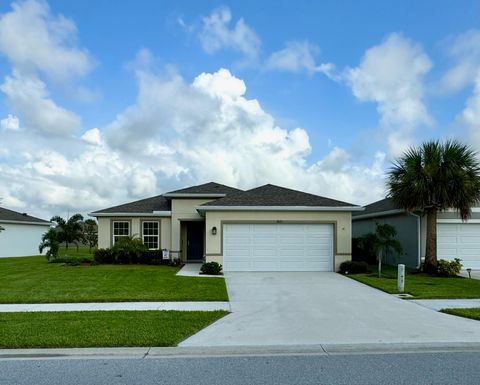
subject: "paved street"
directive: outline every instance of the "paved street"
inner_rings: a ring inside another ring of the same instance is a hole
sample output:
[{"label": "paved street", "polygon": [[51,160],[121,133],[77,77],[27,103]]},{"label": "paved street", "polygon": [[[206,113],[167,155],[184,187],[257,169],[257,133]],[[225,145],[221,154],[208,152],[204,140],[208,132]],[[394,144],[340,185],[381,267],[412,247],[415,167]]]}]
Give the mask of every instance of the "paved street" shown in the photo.
[{"label": "paved street", "polygon": [[213,385],[288,384],[347,384],[351,385],[360,384],[410,385],[414,384],[477,385],[480,381],[478,366],[480,359],[480,352],[454,352],[450,353],[417,353],[330,355],[325,354],[257,356],[201,357],[186,358],[180,357],[145,359],[56,359],[4,360],[0,361],[0,384],[11,385],[78,385],[85,384],[120,385],[147,384],[197,385],[208,384]]}]

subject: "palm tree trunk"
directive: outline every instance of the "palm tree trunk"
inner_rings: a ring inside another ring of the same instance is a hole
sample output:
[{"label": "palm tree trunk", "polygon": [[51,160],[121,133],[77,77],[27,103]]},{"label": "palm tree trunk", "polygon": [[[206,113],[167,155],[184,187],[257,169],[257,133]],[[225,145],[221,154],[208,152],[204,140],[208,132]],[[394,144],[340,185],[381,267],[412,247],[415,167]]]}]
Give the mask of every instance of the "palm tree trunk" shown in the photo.
[{"label": "palm tree trunk", "polygon": [[430,274],[437,274],[437,211],[436,207],[431,209],[427,210],[427,217],[426,240],[426,250],[424,267],[424,271]]}]

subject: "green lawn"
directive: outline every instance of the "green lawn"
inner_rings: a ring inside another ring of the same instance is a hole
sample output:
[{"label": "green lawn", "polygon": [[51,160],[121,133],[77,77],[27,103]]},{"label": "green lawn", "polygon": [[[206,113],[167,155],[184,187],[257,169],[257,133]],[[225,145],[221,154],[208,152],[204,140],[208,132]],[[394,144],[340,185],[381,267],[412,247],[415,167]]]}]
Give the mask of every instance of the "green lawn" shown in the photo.
[{"label": "green lawn", "polygon": [[480,321],[480,308],[456,308],[452,309],[442,309],[441,312],[445,313],[462,317],[469,318]]},{"label": "green lawn", "polygon": [[179,268],[166,266],[132,265],[64,266],[60,264],[47,263],[44,256],[36,257],[8,258],[0,258],[0,303],[50,303],[73,302],[109,302],[132,301],[224,301],[228,300],[224,278],[213,278],[179,277],[175,275]]},{"label": "green lawn", "polygon": [[183,340],[227,314],[225,311],[215,311],[209,312],[191,311],[89,311],[87,312],[50,312],[16,313],[0,313],[0,348],[56,348],[79,347],[160,346],[175,346]]},{"label": "green lawn", "polygon": [[[480,280],[470,279],[458,277],[450,278],[437,277],[411,271],[407,271],[405,281],[405,293],[411,294],[415,299],[452,298],[480,298]],[[397,288],[397,268],[390,266],[383,266],[383,278],[378,278],[376,273],[366,274],[359,274],[349,275],[349,277],[363,283],[392,294],[398,293]]]}]

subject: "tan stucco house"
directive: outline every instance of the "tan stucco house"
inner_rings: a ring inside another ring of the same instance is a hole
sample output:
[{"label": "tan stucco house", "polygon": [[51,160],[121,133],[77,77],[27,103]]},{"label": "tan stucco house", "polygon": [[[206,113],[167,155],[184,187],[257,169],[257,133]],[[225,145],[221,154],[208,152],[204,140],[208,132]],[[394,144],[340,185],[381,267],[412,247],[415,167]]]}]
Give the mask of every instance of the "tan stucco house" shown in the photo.
[{"label": "tan stucco house", "polygon": [[90,214],[98,219],[99,248],[110,248],[118,237],[137,234],[150,249],[168,249],[172,258],[180,258],[186,262],[216,261],[222,264],[225,271],[331,271],[338,270],[340,263],[351,259],[351,239],[352,211],[363,210],[358,206],[344,202],[269,184],[245,191],[212,182],[169,192],[165,194],[97,211]]}]

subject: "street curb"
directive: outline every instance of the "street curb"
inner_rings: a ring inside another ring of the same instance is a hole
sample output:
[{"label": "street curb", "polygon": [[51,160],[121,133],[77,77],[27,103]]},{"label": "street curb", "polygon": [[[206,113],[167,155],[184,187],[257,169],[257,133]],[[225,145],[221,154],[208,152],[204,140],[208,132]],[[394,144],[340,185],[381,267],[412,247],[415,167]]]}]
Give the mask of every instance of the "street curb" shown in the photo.
[{"label": "street curb", "polygon": [[387,354],[410,353],[459,352],[480,352],[480,343],[472,342],[440,343],[407,343],[341,344],[305,345],[263,346],[201,347],[158,347],[106,348],[80,348],[58,349],[0,349],[0,360],[58,359],[154,359],[184,357],[197,358],[231,356],[260,356],[293,355],[326,355],[359,354]]}]

